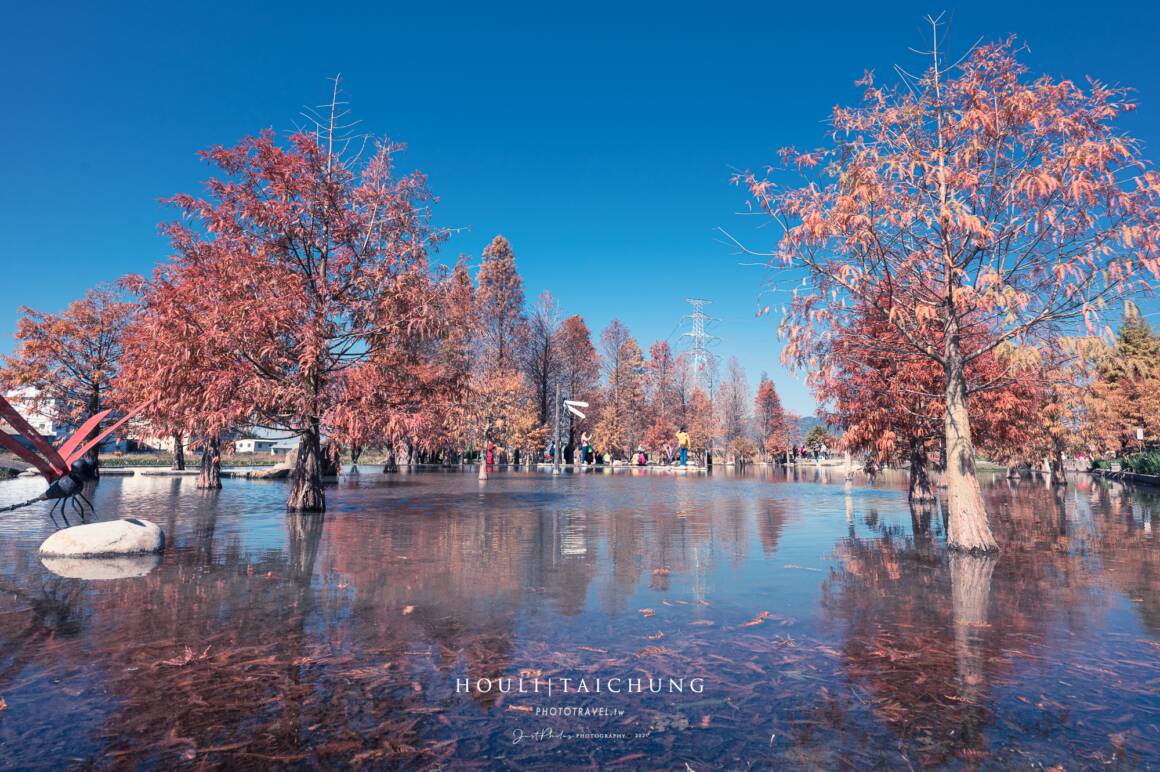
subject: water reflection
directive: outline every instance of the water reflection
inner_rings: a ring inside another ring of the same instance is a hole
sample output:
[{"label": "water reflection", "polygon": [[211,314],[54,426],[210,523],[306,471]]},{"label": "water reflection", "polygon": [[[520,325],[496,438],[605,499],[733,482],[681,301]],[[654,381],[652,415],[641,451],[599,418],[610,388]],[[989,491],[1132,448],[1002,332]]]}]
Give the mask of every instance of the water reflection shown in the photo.
[{"label": "water reflection", "polygon": [[[15,767],[60,762],[141,766],[261,765],[606,764],[640,752],[659,765],[701,767],[976,764],[1160,764],[1152,733],[1160,612],[1155,493],[1079,478],[1065,488],[996,478],[986,491],[1003,551],[997,559],[945,554],[941,510],[910,511],[902,481],[883,473],[872,486],[845,483],[845,472],[807,466],[801,470],[700,476],[497,473],[482,487],[468,473],[385,476],[365,470],[333,491],[327,516],[284,514],[280,484],[234,481],[207,495],[182,478],[105,479],[96,489],[98,513],[148,517],[164,524],[170,538],[159,566],[101,582],[81,581],[73,570],[42,566],[34,554],[46,528],[30,514],[0,525],[0,693],[10,706],[0,718],[0,739]],[[456,679],[699,675],[707,680],[703,695],[571,695],[564,701],[499,693],[457,693]],[[545,720],[558,729],[641,733],[639,740],[511,744],[510,731],[529,722],[528,711],[545,704],[621,708],[624,716]],[[0,500],[20,493],[0,486]]]},{"label": "water reflection", "polygon": [[160,556],[156,554],[93,558],[77,558],[44,556],[40,558],[42,565],[55,575],[65,578],[92,580],[107,580],[122,579],[143,576],[155,568],[160,562]]}]

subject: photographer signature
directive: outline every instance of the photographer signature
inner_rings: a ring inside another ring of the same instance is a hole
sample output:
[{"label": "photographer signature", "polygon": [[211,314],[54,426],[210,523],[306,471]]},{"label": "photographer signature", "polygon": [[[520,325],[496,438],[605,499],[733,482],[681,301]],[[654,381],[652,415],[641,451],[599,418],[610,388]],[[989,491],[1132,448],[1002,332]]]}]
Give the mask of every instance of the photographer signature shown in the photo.
[{"label": "photographer signature", "polygon": [[527,740],[541,741],[555,739],[568,739],[568,734],[548,728],[527,732],[519,728],[512,730],[512,745],[519,744]]}]

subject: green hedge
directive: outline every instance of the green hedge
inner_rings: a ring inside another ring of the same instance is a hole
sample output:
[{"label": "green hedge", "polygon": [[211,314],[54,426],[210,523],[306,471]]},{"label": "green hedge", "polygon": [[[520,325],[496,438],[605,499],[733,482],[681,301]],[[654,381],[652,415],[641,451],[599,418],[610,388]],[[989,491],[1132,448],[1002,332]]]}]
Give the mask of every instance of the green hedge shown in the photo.
[{"label": "green hedge", "polygon": [[1123,470],[1134,472],[1138,474],[1155,475],[1160,475],[1160,450],[1154,450],[1125,458],[1121,461]]},{"label": "green hedge", "polygon": [[[135,453],[120,455],[105,453],[100,455],[100,465],[108,468],[143,467],[170,468],[172,461],[172,455],[168,453],[158,452],[156,453]],[[286,457],[269,454],[241,454],[223,455],[221,463],[223,467],[237,467],[268,466],[286,461]],[[200,454],[186,452],[186,470],[198,469],[200,461]]]}]

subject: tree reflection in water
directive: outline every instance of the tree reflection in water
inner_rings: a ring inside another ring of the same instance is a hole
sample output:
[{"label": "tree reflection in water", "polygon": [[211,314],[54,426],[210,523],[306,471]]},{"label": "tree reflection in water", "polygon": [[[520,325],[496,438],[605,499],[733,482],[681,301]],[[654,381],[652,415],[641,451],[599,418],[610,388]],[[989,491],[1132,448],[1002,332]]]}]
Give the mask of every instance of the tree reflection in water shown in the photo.
[{"label": "tree reflection in water", "polygon": [[[946,555],[931,537],[931,510],[913,510],[910,534],[873,527],[869,538],[848,537],[835,550],[840,563],[826,582],[823,604],[827,617],[841,628],[841,667],[853,684],[853,692],[900,741],[899,753],[911,763],[982,762],[1024,765],[1043,759],[1046,743],[1059,742],[1064,756],[1089,764],[1128,760],[1133,763],[1157,751],[1151,739],[1140,734],[1136,715],[1124,712],[1126,702],[1153,713],[1149,689],[1132,674],[1155,680],[1158,669],[1149,662],[1086,661],[1082,642],[1090,630],[1106,625],[1096,617],[1109,613],[1112,600],[1101,592],[1105,582],[1119,583],[1130,598],[1135,588],[1146,629],[1157,632],[1150,616],[1160,595],[1156,572],[1157,544],[1138,527],[1141,518],[1154,523],[1155,506],[1136,507],[1130,516],[1118,517],[1107,485],[1088,485],[1086,479],[1066,498],[1060,488],[1008,485],[1010,496],[991,496],[1000,517],[1001,556]],[[1099,674],[1097,689],[1065,689],[1072,701],[1045,696],[1055,684],[1028,683],[1016,672],[1030,669],[1079,679]],[[1074,733],[1073,719],[1086,711],[1111,719],[1104,734],[1081,738]],[[1021,747],[1010,739],[1031,731],[1045,742]],[[1136,505],[1150,497],[1131,498]]]},{"label": "tree reflection in water", "polygon": [[[335,491],[328,515],[281,515],[278,486],[234,482],[206,497],[171,481],[102,481],[98,505],[163,508],[172,539],[160,566],[144,577],[88,583],[51,575],[35,558],[37,531],[12,531],[0,545],[0,694],[10,707],[0,715],[0,741],[14,766],[35,766],[49,760],[108,766],[336,766],[515,765],[547,768],[618,761],[671,767],[985,765],[990,766],[1155,764],[1160,757],[1147,727],[1155,723],[1156,641],[1160,628],[1155,495],[1082,478],[1066,489],[1000,479],[988,492],[1002,552],[998,559],[945,554],[940,510],[909,511],[902,482],[884,474],[873,487],[809,481],[830,476],[825,468],[760,477],[716,472],[712,478],[496,475],[483,492],[467,475],[415,475],[387,480],[369,472]],[[456,694],[456,678],[695,675],[706,678],[705,694],[578,697],[551,703],[497,692]],[[648,734],[639,741],[511,745],[511,728],[539,722],[525,711],[538,704],[622,707],[625,716],[545,726]]]}]

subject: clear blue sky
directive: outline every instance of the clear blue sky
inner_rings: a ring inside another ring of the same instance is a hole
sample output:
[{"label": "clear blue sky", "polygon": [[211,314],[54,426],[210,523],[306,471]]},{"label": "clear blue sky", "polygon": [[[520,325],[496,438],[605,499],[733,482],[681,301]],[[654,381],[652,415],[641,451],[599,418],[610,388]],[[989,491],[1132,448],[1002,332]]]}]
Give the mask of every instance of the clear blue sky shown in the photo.
[{"label": "clear blue sky", "polygon": [[1033,70],[1077,79],[1088,75],[1137,88],[1141,108],[1126,125],[1160,160],[1160,14],[1155,3],[982,3],[720,3],[684,10],[677,4],[437,4],[438,11],[390,2],[324,4],[289,1],[267,3],[9,4],[4,11],[0,45],[6,92],[0,130],[3,159],[0,195],[0,353],[10,351],[19,304],[56,311],[96,282],[147,270],[168,253],[155,228],[168,214],[157,199],[179,191],[196,192],[208,173],[194,151],[269,127],[288,129],[302,106],[323,101],[329,76],[340,72],[363,128],[409,143],[408,164],[426,172],[440,201],[437,224],[465,229],[440,254],[449,261],[462,251],[476,255],[496,232],[512,240],[530,297],[549,288],[567,313],[582,313],[596,332],[615,316],[627,323],[643,344],[677,333],[686,295],[713,298],[721,356],[738,355],[754,384],[761,369],[772,373],[788,407],[809,414],[814,404],[799,380],[781,371],[772,320],[753,317],[768,277],[721,242],[714,229],[723,225],[766,247],[774,232],[752,230],[753,219],[738,217],[745,196],[728,182],[732,168],[760,168],[780,145],[817,145],[830,107],[858,100],[853,82],[866,67],[887,75],[893,63],[918,66],[907,46],[923,47],[925,13],[948,11],[951,49],[1017,32],[1032,48],[1026,59]]}]

